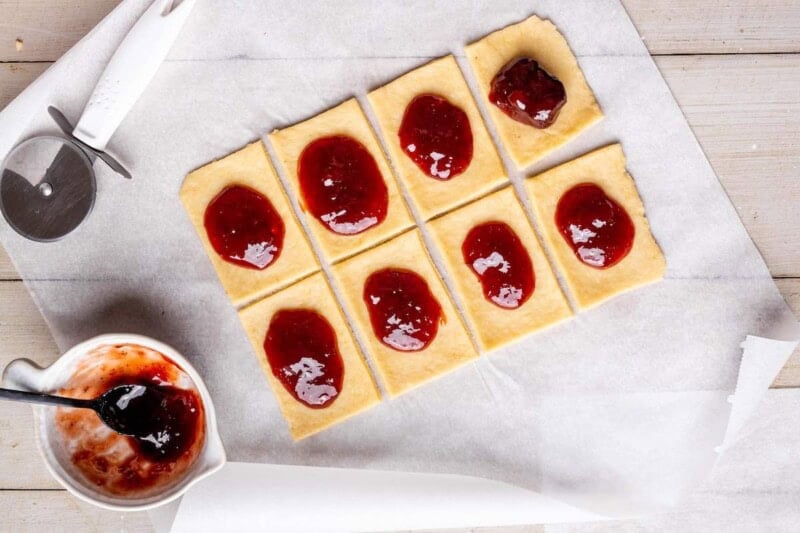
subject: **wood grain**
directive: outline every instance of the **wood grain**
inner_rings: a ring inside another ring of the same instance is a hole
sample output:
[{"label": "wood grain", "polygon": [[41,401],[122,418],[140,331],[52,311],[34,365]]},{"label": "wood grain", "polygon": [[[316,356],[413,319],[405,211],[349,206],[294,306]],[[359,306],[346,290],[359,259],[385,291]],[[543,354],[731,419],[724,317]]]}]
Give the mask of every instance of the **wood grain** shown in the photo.
[{"label": "wood grain", "polygon": [[[11,360],[22,357],[30,359],[45,366],[57,359],[58,351],[45,323],[27,292],[22,282],[1,282],[0,287],[0,368],[4,368]],[[47,472],[35,442],[31,407],[23,404],[4,403],[0,409],[0,487],[5,488],[29,489],[60,488]],[[3,514],[0,510],[0,525]]]},{"label": "wood grain", "polygon": [[[786,229],[798,221],[791,198],[800,198],[800,132],[797,118],[800,114],[800,55],[759,55],[800,53],[800,2],[796,0],[672,0],[666,3],[649,0],[622,0],[653,55],[682,55],[656,58],[659,65],[725,187],[775,276],[800,276],[800,236]],[[112,10],[119,0],[0,0],[0,109]],[[42,531],[54,528],[59,531],[152,531],[145,513],[122,515],[87,506],[61,490],[0,490],[0,531]],[[0,282],[0,367],[16,356],[30,357],[44,363],[56,358],[56,349],[47,329],[21,282]],[[30,407],[21,405],[0,408],[0,487],[20,489],[53,489],[57,487],[39,459],[34,440]],[[800,353],[795,353],[776,381],[775,386],[800,386]],[[776,283],[796,313],[800,314],[800,279],[779,279]],[[4,252],[0,249],[0,280],[17,279],[17,274]],[[541,532],[542,527],[491,529],[499,533]],[[684,54],[733,54],[729,56],[688,56]],[[22,39],[22,50],[16,51],[16,39]]]},{"label": "wood grain", "polygon": [[800,55],[738,55],[734,56],[673,56],[656,58],[657,63],[741,217],[745,226],[762,253],[774,277],[800,277],[800,233],[791,230],[798,222],[798,201],[800,194]]},{"label": "wood grain", "polygon": [[[622,0],[652,54],[695,54],[800,52],[800,4],[795,0],[734,1],[726,0],[673,0],[669,2],[655,2],[651,0]],[[79,3],[69,0],[0,0],[0,62],[15,61],[51,61],[59,57],[93,27],[118,4],[118,0],[85,0]],[[23,40],[22,50],[16,51],[16,39]]]},{"label": "wood grain", "polygon": [[682,0],[657,1],[649,0],[622,0],[624,5],[652,54],[719,54],[800,52],[800,3],[796,0],[716,0],[712,1]]},{"label": "wood grain", "polygon": [[[58,58],[93,28],[106,15],[118,4],[120,0],[83,0],[79,2],[72,0],[0,0],[0,62],[9,62],[53,61]],[[16,43],[18,39],[22,41],[22,50],[17,50]]]},{"label": "wood grain", "polygon": [[[800,348],[798,348],[791,357],[778,376],[773,384],[773,388],[795,388],[800,387]],[[776,283],[782,294],[796,316],[800,316],[800,279],[778,279]]]},{"label": "wood grain", "polygon": [[50,66],[50,63],[0,63],[0,109],[4,108],[9,102],[26,88],[30,83]]},{"label": "wood grain", "polygon": [[44,531],[81,533],[88,532],[115,532],[138,533],[152,532],[153,528],[146,512],[122,513],[99,509],[81,501],[62,490],[54,491],[0,491],[0,530],[17,533],[40,533]]}]

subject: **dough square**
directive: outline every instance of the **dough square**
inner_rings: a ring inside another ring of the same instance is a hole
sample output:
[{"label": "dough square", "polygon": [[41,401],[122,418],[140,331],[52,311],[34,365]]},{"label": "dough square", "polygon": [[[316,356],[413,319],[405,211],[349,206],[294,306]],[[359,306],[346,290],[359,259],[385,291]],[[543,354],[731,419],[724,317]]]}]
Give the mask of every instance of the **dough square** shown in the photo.
[{"label": "dough square", "polygon": [[[508,153],[518,168],[526,167],[563,145],[603,118],[602,112],[566,40],[552,22],[534,16],[495,32],[466,47],[466,54],[477,80],[483,99],[496,128],[498,134]],[[560,80],[566,89],[567,101],[554,124],[546,129],[539,129],[514,121],[488,100],[488,96],[493,78],[504,66],[516,58],[525,56],[533,58],[548,72]]]},{"label": "dough square", "polygon": [[[318,273],[240,311],[239,316],[269,383],[276,397],[293,439],[299,440],[330,427],[381,402],[380,394],[364,359],[354,340],[330,287],[322,274]],[[325,409],[312,409],[296,400],[273,374],[264,349],[264,343],[269,324],[274,314],[283,309],[298,309],[312,309],[327,319],[337,336],[338,348],[344,362],[344,381],[338,398]]]},{"label": "dough square", "polygon": [[[475,358],[477,354],[463,323],[424,247],[418,230],[412,230],[380,246],[356,256],[333,267],[333,276],[342,290],[347,307],[359,332],[367,345],[371,358],[388,394],[394,397],[458,367]],[[374,335],[367,308],[362,299],[363,290],[366,279],[375,271],[391,267],[414,271],[425,279],[432,293],[440,304],[446,321],[439,326],[438,334],[425,350],[418,352],[400,352],[386,346]]]},{"label": "dough square", "polygon": [[[458,292],[468,321],[476,333],[479,346],[482,351],[491,351],[536,331],[570,318],[573,314],[527,217],[512,188],[508,187],[428,223],[428,227],[434,241],[441,252],[446,266]],[[503,222],[513,229],[531,257],[535,279],[534,293],[523,305],[515,309],[504,309],[485,299],[480,281],[463,258],[461,247],[468,233],[477,225],[494,221]]]},{"label": "dough square", "polygon": [[275,131],[269,135],[278,158],[305,215],[305,207],[300,193],[297,169],[299,157],[308,144],[319,138],[335,135],[343,135],[351,137],[363,144],[374,158],[387,186],[389,203],[386,217],[383,222],[361,233],[353,235],[339,235],[332,232],[312,216],[306,216],[308,226],[316,239],[326,259],[332,263],[338,261],[391,238],[414,224],[407,207],[398,188],[396,181],[379,144],[357,100],[351,99],[335,107],[303,122],[284,129]]},{"label": "dough square", "polygon": [[[626,161],[621,145],[615,144],[600,149],[527,180],[525,186],[530,197],[547,245],[575,301],[581,309],[588,309],[622,292],[663,279],[666,267],[665,258],[651,233],[644,209],[633,179],[626,171]],[[635,233],[632,249],[618,264],[606,269],[596,269],[585,264],[578,259],[559,231],[555,223],[556,207],[562,195],[574,186],[583,183],[593,183],[602,188],[606,194],[626,210],[634,225]]]},{"label": "dough square", "polygon": [[[450,55],[433,61],[368,94],[368,98],[378,120],[389,154],[408,193],[423,219],[428,219],[484,195],[507,180],[501,159],[482,119],[468,86],[454,57]],[[468,117],[473,134],[473,159],[464,172],[446,181],[435,179],[423,172],[408,156],[401,145],[398,134],[406,108],[413,99],[421,94],[431,94],[442,97],[463,110]]]},{"label": "dough square", "polygon": [[[319,265],[311,247],[297,220],[286,195],[268,158],[263,143],[257,141],[236,152],[193,171],[185,179],[180,191],[180,198],[215,269],[222,285],[234,305],[238,306],[288,285],[319,270]],[[210,202],[223,190],[232,185],[243,185],[259,192],[268,198],[284,222],[285,230],[283,251],[274,262],[262,270],[249,269],[228,262],[221,258],[210,244],[204,225],[205,210]]]}]

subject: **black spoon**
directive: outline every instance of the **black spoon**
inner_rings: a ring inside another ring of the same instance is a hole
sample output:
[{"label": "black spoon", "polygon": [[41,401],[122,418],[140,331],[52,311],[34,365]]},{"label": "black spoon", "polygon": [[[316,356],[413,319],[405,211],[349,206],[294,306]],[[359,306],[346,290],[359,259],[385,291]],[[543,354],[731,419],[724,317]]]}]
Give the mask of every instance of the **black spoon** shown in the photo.
[{"label": "black spoon", "polygon": [[0,399],[31,403],[65,406],[79,408],[86,408],[94,410],[105,424],[114,431],[123,435],[142,438],[152,431],[153,423],[152,415],[157,413],[167,397],[161,387],[141,385],[120,385],[110,389],[95,399],[79,399],[0,388]]}]

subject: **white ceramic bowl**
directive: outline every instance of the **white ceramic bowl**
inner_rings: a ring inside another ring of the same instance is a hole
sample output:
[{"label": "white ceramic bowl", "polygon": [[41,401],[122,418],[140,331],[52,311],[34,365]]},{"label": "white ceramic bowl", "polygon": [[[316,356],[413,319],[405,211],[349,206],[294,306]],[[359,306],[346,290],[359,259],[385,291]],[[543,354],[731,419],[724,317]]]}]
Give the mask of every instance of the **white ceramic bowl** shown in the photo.
[{"label": "white ceramic bowl", "polygon": [[137,511],[153,508],[167,503],[181,496],[195,483],[220,469],[227,460],[218,431],[212,400],[200,376],[187,360],[173,348],[151,338],[132,334],[108,334],[93,338],[71,348],[49,367],[41,368],[27,359],[18,359],[11,362],[3,371],[3,386],[33,392],[51,392],[60,388],[67,382],[80,360],[99,346],[113,344],[138,344],[162,353],[179,366],[191,379],[202,400],[205,412],[205,443],[193,466],[180,480],[157,493],[140,498],[128,498],[114,497],[100,492],[81,478],[60,446],[56,444],[59,437],[52,422],[53,408],[34,405],[35,427],[39,448],[50,472],[64,487],[80,499],[103,508],[120,511]]}]

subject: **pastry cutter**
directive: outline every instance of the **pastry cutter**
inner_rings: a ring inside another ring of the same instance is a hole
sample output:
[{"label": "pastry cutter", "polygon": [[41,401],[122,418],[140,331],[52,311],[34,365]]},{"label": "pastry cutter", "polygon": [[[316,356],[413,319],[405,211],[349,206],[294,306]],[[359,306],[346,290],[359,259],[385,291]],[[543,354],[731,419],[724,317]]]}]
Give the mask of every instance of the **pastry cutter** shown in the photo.
[{"label": "pastry cutter", "polygon": [[21,235],[34,241],[49,242],[60,239],[75,229],[90,213],[94,205],[97,190],[94,164],[98,158],[122,177],[130,179],[132,175],[115,158],[105,151],[108,142],[122,121],[146,88],[175,41],[196,1],[154,0],[126,36],[106,67],[74,129],[64,114],[51,106],[47,109],[65,136],[37,136],[24,141],[13,148],[0,166],[0,210],[8,224]]}]

